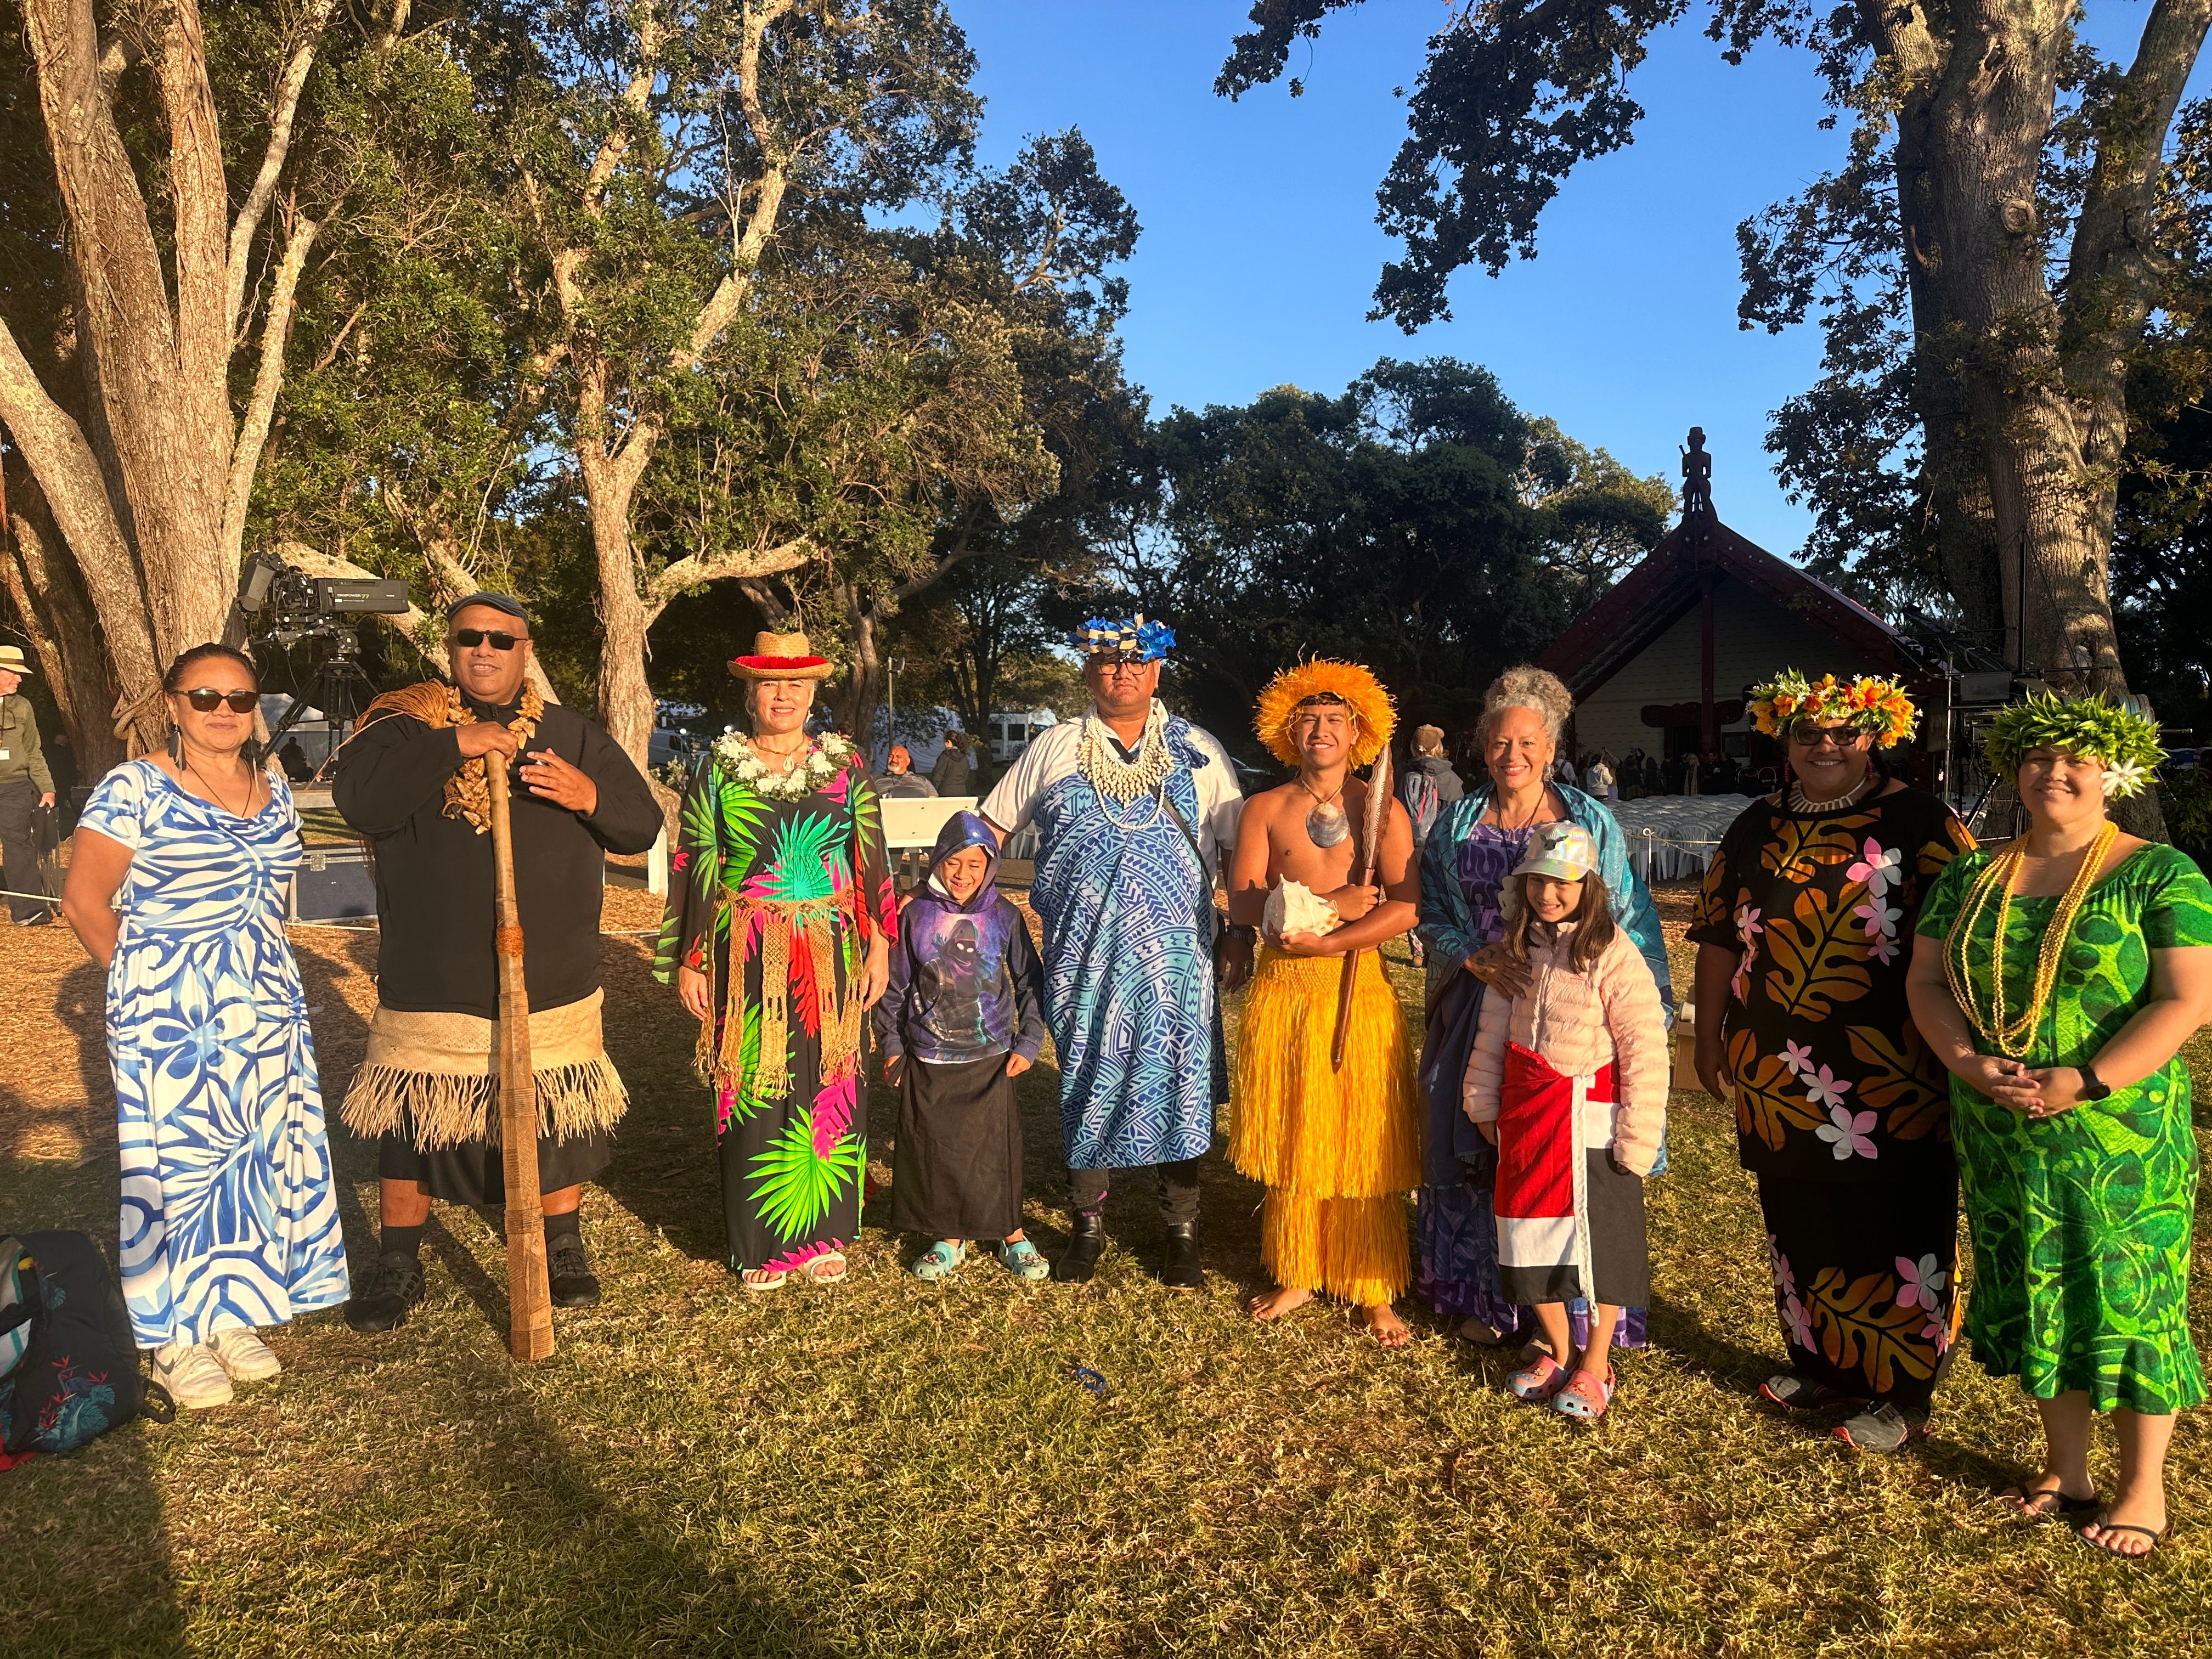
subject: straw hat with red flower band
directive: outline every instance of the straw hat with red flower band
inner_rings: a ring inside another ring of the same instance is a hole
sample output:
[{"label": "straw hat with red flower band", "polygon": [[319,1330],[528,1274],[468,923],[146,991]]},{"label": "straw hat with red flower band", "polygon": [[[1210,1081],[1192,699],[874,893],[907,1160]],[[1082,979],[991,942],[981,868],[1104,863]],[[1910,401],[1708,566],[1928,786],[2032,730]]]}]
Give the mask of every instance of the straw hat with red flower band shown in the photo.
[{"label": "straw hat with red flower band", "polygon": [[1886,749],[1911,736],[1917,720],[1917,709],[1907,694],[1896,683],[1871,675],[1841,683],[1831,673],[1810,683],[1800,671],[1790,669],[1753,689],[1749,707],[1758,732],[1778,738],[1800,720],[1822,725],[1845,724],[1873,736],[1875,747]]},{"label": "straw hat with red flower band", "polygon": [[755,681],[822,680],[830,677],[836,670],[829,660],[814,653],[808,637],[804,631],[783,634],[764,630],[757,633],[753,653],[735,658],[728,665],[732,676]]}]

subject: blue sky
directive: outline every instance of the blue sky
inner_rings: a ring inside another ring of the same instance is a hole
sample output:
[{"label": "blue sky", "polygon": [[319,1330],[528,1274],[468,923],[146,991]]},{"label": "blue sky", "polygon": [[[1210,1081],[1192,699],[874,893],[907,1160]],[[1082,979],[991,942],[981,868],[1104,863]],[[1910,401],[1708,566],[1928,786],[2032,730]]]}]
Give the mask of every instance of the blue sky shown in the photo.
[{"label": "blue sky", "polygon": [[[1578,169],[1540,222],[1538,258],[1494,279],[1469,270],[1453,282],[1454,319],[1412,336],[1364,319],[1379,266],[1395,250],[1374,223],[1374,191],[1405,133],[1404,106],[1392,88],[1413,85],[1428,35],[1450,15],[1443,0],[1371,0],[1330,20],[1319,42],[1291,60],[1308,90],[1295,101],[1279,83],[1230,104],[1211,85],[1250,0],[951,0],[980,58],[986,161],[1004,161],[1030,133],[1079,125],[1138,213],[1144,231],[1129,270],[1133,304],[1124,327],[1129,370],[1163,414],[1170,404],[1239,403],[1283,382],[1333,393],[1380,356],[1454,356],[1491,368],[1513,401],[1637,469],[1678,478],[1678,447],[1690,424],[1703,424],[1715,455],[1715,503],[1726,522],[1777,553],[1794,553],[1809,529],[1809,515],[1787,501],[1762,447],[1769,412],[1817,375],[1820,339],[1810,327],[1774,337],[1738,331],[1735,224],[1823,173],[1840,154],[1844,135],[1818,131],[1818,88],[1808,57],[1764,46],[1731,68],[1692,22],[1661,34],[1629,88],[1649,112],[1632,147]],[[2101,8],[2095,34],[2123,45],[2143,13],[2135,4]]]},{"label": "blue sky", "polygon": [[1538,258],[1496,279],[1470,270],[1453,281],[1453,319],[1407,337],[1394,324],[1364,321],[1378,270],[1395,246],[1375,225],[1375,190],[1405,133],[1405,110],[1392,88],[1413,84],[1429,34],[1448,15],[1442,0],[1372,0],[1331,20],[1318,44],[1291,59],[1308,90],[1294,100],[1279,83],[1230,103],[1211,86],[1250,0],[952,0],[980,59],[986,160],[1004,161],[1029,133],[1079,125],[1097,149],[1101,171],[1130,198],[1144,229],[1128,274],[1127,368],[1162,414],[1172,404],[1241,403],[1279,383],[1333,393],[1381,356],[1454,356],[1490,368],[1513,401],[1637,469],[1678,477],[1678,447],[1690,424],[1703,424],[1716,457],[1716,503],[1727,522],[1776,552],[1796,550],[1809,517],[1787,501],[1760,447],[1768,413],[1817,374],[1819,339],[1809,329],[1777,337],[1737,331],[1735,224],[1823,171],[1840,139],[1814,128],[1816,89],[1807,61],[1777,51],[1732,70],[1692,28],[1668,32],[1630,84],[1650,113],[1633,147],[1578,170],[1540,222]]}]

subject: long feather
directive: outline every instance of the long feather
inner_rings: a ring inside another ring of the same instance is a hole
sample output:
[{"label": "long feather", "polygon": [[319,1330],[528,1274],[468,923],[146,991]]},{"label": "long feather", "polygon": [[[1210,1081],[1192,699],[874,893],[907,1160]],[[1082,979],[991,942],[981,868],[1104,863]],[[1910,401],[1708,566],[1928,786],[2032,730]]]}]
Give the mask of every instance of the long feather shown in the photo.
[{"label": "long feather", "polygon": [[[1363,817],[1362,864],[1359,885],[1370,885],[1374,882],[1379,858],[1379,844],[1390,798],[1391,757],[1387,743],[1378,752],[1370,770]],[[1345,953],[1340,986],[1339,1005],[1331,1050],[1332,1070],[1342,1068],[1352,1008],[1358,951]]]}]

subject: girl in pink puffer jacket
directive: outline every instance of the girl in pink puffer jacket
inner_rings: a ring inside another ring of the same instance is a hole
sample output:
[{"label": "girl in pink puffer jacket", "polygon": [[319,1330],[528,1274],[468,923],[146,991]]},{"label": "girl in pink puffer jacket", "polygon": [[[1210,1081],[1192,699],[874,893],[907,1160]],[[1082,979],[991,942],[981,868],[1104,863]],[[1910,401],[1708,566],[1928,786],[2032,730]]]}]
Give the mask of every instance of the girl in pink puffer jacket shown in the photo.
[{"label": "girl in pink puffer jacket", "polygon": [[[1511,998],[1495,989],[1485,999],[1462,1091],[1467,1115],[1499,1150],[1495,1206],[1502,1291],[1509,1300],[1534,1307],[1552,1351],[1508,1377],[1507,1386],[1520,1398],[1585,1420],[1603,1415],[1615,1390],[1608,1352],[1621,1307],[1647,1304],[1650,1284],[1642,1187],[1662,1145],[1670,1071],[1663,1007],[1655,981],[1638,949],[1611,921],[1593,836],[1565,821],[1542,828],[1508,884],[1507,948],[1527,965],[1527,987]],[[1589,1340],[1575,1358],[1566,1303],[1578,1297],[1591,1304]]]}]

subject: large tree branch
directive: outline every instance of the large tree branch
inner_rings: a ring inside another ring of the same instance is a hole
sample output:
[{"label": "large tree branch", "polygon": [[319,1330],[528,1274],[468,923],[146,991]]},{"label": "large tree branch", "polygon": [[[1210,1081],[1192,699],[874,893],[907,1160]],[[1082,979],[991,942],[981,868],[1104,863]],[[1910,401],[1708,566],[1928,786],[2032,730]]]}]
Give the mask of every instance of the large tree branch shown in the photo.
[{"label": "large tree branch", "polygon": [[296,220],[275,278],[265,320],[254,387],[234,443],[224,503],[222,531],[224,556],[234,562],[240,556],[247,511],[284,375],[284,362],[295,309],[298,283],[307,256],[320,227],[317,222],[302,216]]},{"label": "large tree branch", "polygon": [[158,76],[169,137],[169,185],[173,199],[178,362],[182,371],[180,391],[202,423],[219,420],[224,439],[229,438],[227,381],[232,340],[224,301],[228,268],[228,195],[217,114],[206,68],[205,46],[197,0],[170,0]]},{"label": "large tree branch", "polygon": [[[663,27],[655,13],[653,0],[634,0],[629,9],[635,25],[639,58],[619,100],[629,119],[642,122],[650,119],[650,95],[659,70],[659,54],[663,40]],[[595,217],[602,211],[605,187],[629,149],[629,130],[623,115],[617,113],[586,172],[582,202],[584,211]]]},{"label": "large tree branch", "polygon": [[671,563],[647,580],[645,601],[648,621],[656,618],[670,601],[684,591],[718,580],[738,580],[750,595],[762,579],[799,568],[811,560],[815,549],[811,538],[801,537],[772,547],[712,554],[693,555]]},{"label": "large tree branch", "polygon": [[278,81],[272,103],[269,138],[258,173],[229,231],[223,319],[228,336],[236,338],[253,240],[271,200],[289,152],[298,106],[325,27],[335,6],[335,0],[310,0],[299,24],[300,36]]},{"label": "large tree branch", "polygon": [[87,590],[101,620],[125,702],[144,698],[158,687],[151,620],[137,562],[117,518],[97,457],[77,423],[41,386],[4,320],[0,320],[0,421],[16,443],[84,580]]},{"label": "large tree branch", "polygon": [[2100,404],[2124,397],[2126,368],[2148,319],[2167,254],[2155,246],[2153,220],[2166,136],[2212,19],[2212,0],[2158,0],[2145,24],[2134,63],[2096,121],[2096,158],[2073,237],[2063,287],[2062,350],[2069,386]]}]

